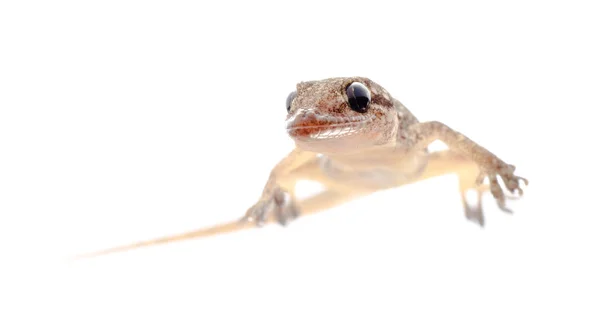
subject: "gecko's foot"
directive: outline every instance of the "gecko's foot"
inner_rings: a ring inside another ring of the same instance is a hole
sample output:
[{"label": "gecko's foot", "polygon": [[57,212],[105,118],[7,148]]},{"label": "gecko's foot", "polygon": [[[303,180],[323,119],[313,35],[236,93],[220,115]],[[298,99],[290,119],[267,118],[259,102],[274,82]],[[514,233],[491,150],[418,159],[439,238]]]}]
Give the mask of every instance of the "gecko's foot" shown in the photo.
[{"label": "gecko's foot", "polygon": [[245,223],[254,222],[257,226],[261,227],[269,220],[270,216],[274,215],[277,221],[284,226],[299,216],[299,211],[294,199],[290,195],[278,187],[268,199],[262,199],[249,209],[240,221]]},{"label": "gecko's foot", "polygon": [[465,216],[468,220],[473,222],[477,224],[482,227],[484,226],[484,222],[483,211],[481,207],[482,206],[473,207],[469,206],[465,206]]},{"label": "gecko's foot", "polygon": [[473,222],[477,224],[482,227],[484,226],[484,219],[482,205],[482,198],[483,194],[489,187],[482,185],[477,188],[472,188],[476,193],[476,200],[474,203],[470,203],[466,197],[468,189],[462,190],[461,193],[463,205],[465,216],[468,220]]},{"label": "gecko's foot", "polygon": [[[481,185],[486,176],[489,180],[489,185],[490,191],[497,202],[500,209],[508,213],[512,213],[512,211],[506,207],[506,198],[515,199],[523,195],[523,190],[521,187],[521,181],[524,185],[528,185],[528,180],[522,177],[514,175],[515,166],[502,163],[492,169],[483,169],[476,181],[477,185]],[[506,196],[502,188],[499,183],[498,178],[502,180],[505,187],[513,196]]]}]

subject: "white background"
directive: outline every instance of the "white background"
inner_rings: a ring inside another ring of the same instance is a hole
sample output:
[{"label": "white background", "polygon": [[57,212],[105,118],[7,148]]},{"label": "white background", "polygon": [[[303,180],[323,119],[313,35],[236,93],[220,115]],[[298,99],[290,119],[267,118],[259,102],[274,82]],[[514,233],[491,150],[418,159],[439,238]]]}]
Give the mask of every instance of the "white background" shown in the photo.
[{"label": "white background", "polygon": [[[439,1],[388,2],[368,1],[313,2],[89,1],[3,1],[0,7],[0,285],[2,309],[44,309],[55,306],[65,309],[253,309],[449,309],[457,306],[463,309],[596,309],[600,308],[599,224],[597,136],[600,75],[599,12],[592,1]],[[380,193],[298,220],[286,228],[276,226],[161,246],[71,263],[64,257],[144,239],[191,230],[238,218],[256,201],[272,166],[294,146],[283,130],[286,97],[298,81],[353,75],[367,76],[384,86],[423,120],[439,120],[464,133],[516,167],[518,173],[531,181],[524,198],[510,204],[514,215],[503,214],[488,195],[485,199],[486,228],[482,229],[464,219],[455,177],[449,176]]]}]

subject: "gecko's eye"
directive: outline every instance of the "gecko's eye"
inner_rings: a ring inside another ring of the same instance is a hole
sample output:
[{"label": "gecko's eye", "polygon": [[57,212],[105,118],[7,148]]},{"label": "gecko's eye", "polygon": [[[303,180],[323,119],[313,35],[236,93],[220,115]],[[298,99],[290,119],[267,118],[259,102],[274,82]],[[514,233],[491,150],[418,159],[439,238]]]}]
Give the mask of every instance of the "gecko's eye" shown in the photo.
[{"label": "gecko's eye", "polygon": [[296,96],[297,92],[296,91],[292,91],[288,96],[286,100],[286,108],[288,112],[289,112],[291,108],[291,104],[294,99]]},{"label": "gecko's eye", "polygon": [[357,112],[361,113],[365,113],[371,101],[371,95],[369,89],[364,85],[358,82],[354,82],[349,85],[346,89],[348,99],[348,103],[351,109]]}]

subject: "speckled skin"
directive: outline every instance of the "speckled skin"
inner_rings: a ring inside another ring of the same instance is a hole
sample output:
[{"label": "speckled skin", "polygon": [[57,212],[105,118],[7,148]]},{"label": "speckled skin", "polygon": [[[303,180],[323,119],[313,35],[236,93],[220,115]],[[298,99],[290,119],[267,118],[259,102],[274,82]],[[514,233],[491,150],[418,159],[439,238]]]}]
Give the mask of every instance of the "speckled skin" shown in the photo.
[{"label": "speckled skin", "polygon": [[[141,242],[97,252],[86,256],[93,256],[171,242],[220,234],[262,225],[268,222],[277,221],[283,225],[302,214],[317,212],[379,190],[394,187],[445,174],[457,174],[466,218],[484,226],[484,221],[481,203],[482,194],[489,189],[501,209],[510,212],[505,206],[505,194],[499,183],[500,178],[509,192],[521,195],[520,180],[527,184],[527,179],[514,175],[515,167],[504,162],[492,153],[460,133],[439,122],[419,122],[413,114],[381,86],[365,77],[343,77],[298,83],[286,120],[286,130],[296,144],[295,148],[273,168],[260,198],[240,220],[190,232]],[[360,82],[370,90],[371,101],[365,113],[354,112],[349,106],[345,88],[353,82]],[[305,179],[319,182],[326,188],[323,192],[313,197],[298,201],[295,194],[296,181]],[[431,153],[427,151],[428,144],[439,139],[448,146],[448,150]],[[478,193],[475,204],[467,204],[466,192],[472,189]],[[484,177],[489,179],[489,186],[483,184]]]},{"label": "speckled skin", "polygon": [[[410,125],[418,122],[411,112],[396,100],[382,87],[369,79],[361,77],[353,77],[351,78],[332,78],[319,81],[300,82],[297,86],[297,95],[293,102],[286,120],[288,132],[299,147],[308,150],[314,150],[319,153],[345,153],[352,150],[359,150],[363,145],[368,147],[394,144],[395,140],[400,144],[409,143],[405,135],[399,134]],[[367,86],[371,92],[371,103],[368,112],[363,114],[351,110],[347,102],[346,87],[353,82],[359,82]],[[353,135],[320,140],[311,138],[311,134],[328,128],[332,124],[340,124],[347,123],[356,118],[368,121]],[[309,115],[320,115],[322,120]]]}]

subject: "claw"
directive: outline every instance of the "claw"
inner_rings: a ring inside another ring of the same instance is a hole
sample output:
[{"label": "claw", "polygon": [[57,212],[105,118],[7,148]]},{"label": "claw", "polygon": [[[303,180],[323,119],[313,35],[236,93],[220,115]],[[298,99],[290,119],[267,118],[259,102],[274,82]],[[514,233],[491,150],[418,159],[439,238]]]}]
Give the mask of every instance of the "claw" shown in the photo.
[{"label": "claw", "polygon": [[516,176],[515,179],[516,177],[516,181],[519,185],[521,181],[523,182],[526,187],[527,185],[528,187],[529,183],[528,179],[522,177]]},{"label": "claw", "polygon": [[521,181],[526,185],[528,184],[528,180],[524,178],[517,176],[510,176],[502,175],[502,178],[505,185],[511,194],[515,194],[515,190],[518,194],[517,193],[518,198],[524,194],[523,190],[520,185]]},{"label": "claw", "polygon": [[518,194],[518,196],[522,196],[524,193],[522,189],[521,188],[517,188]]}]

